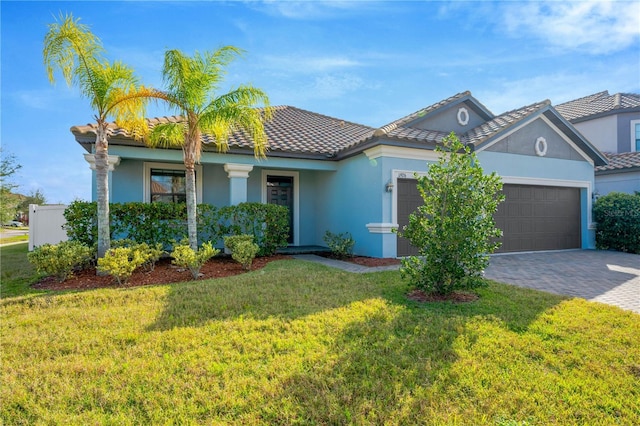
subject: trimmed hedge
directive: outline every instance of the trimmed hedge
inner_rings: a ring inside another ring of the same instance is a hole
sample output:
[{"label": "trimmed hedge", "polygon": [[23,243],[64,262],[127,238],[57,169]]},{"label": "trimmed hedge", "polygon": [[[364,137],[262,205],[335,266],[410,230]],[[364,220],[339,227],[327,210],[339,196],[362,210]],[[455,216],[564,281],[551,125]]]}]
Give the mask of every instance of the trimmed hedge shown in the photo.
[{"label": "trimmed hedge", "polygon": [[[222,247],[224,236],[247,234],[252,235],[260,248],[259,256],[271,255],[280,247],[286,246],[289,231],[288,222],[288,212],[286,207],[272,204],[252,203],[242,203],[234,206],[218,207],[206,204],[198,205],[197,219],[198,223],[198,240],[203,241],[210,241],[216,246]],[[175,241],[180,241],[187,236],[187,220],[186,203],[152,203],[132,202],[110,204],[110,230],[112,239],[130,239],[139,243],[146,243],[153,246],[159,243],[165,248],[169,249]],[[95,202],[73,201],[64,212],[66,222],[65,229],[70,240],[80,242],[90,247],[97,243],[97,206]]]},{"label": "trimmed hedge", "polygon": [[597,248],[606,250],[610,249],[625,252],[640,254],[640,194],[632,195],[618,192],[615,192],[599,197],[595,203],[593,210],[594,220],[597,224],[596,235],[596,244]]}]

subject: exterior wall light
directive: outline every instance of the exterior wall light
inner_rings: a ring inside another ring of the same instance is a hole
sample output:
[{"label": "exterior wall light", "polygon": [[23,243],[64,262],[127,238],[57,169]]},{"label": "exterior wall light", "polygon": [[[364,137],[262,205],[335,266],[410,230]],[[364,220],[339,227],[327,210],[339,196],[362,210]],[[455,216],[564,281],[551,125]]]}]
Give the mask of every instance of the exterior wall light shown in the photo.
[{"label": "exterior wall light", "polygon": [[385,186],[386,193],[387,192],[389,193],[393,192],[393,188],[394,186],[392,181],[390,180]]}]

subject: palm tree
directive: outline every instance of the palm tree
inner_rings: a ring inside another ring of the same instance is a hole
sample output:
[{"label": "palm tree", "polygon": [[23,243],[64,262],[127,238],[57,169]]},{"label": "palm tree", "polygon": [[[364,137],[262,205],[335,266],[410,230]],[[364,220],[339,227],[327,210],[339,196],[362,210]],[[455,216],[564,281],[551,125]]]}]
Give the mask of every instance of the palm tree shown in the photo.
[{"label": "palm tree", "polygon": [[67,84],[77,86],[82,96],[87,98],[94,109],[97,123],[95,149],[95,165],[97,185],[98,243],[98,257],[103,257],[110,246],[108,171],[108,118],[112,118],[122,127],[128,129],[134,137],[142,137],[146,126],[144,118],[145,106],[149,99],[162,97],[161,93],[141,86],[132,69],[119,62],[110,63],[103,57],[104,51],[100,39],[93,34],[86,25],[82,24],[70,14],[64,16],[61,14],[58,22],[50,24],[44,40],[43,58],[50,82],[55,84],[54,71],[59,70]]},{"label": "palm tree", "polygon": [[[267,95],[261,90],[248,85],[244,85],[220,96],[216,96],[226,66],[242,52],[234,46],[225,46],[213,52],[197,53],[190,57],[177,50],[170,50],[165,53],[163,76],[167,89],[164,94],[169,104],[184,120],[158,124],[151,130],[146,140],[149,146],[182,147],[186,182],[186,198],[188,221],[188,238],[191,248],[197,250],[195,163],[199,162],[202,150],[202,134],[213,136],[218,151],[225,152],[228,148],[228,139],[232,133],[239,130],[245,132],[253,141],[254,155],[258,158],[265,158],[268,143],[264,127],[265,120],[271,119],[272,113]],[[263,104],[265,108],[255,108],[259,104]]]}]

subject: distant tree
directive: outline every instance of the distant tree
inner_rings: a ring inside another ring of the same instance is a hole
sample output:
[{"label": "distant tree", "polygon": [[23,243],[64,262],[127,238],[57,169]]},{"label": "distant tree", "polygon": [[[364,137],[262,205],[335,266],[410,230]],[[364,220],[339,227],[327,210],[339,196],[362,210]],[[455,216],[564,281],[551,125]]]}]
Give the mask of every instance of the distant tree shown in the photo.
[{"label": "distant tree", "polygon": [[46,198],[41,190],[37,189],[36,191],[32,190],[27,196],[23,196],[20,202],[17,207],[17,211],[21,221],[28,224],[29,205],[33,204],[38,205],[42,205],[46,204]]},{"label": "distant tree", "polygon": [[[229,136],[236,130],[244,131],[252,140],[255,157],[265,157],[268,142],[264,129],[264,121],[270,118],[272,113],[267,95],[261,90],[246,84],[220,96],[216,94],[227,65],[241,53],[240,49],[232,46],[225,46],[213,52],[197,53],[190,57],[177,50],[170,50],[165,53],[163,72],[164,81],[167,86],[165,97],[170,107],[174,109],[185,119],[181,122],[160,124],[153,127],[146,142],[151,146],[182,147],[186,173],[186,201],[188,220],[188,236],[189,246],[194,250],[198,249],[197,234],[196,205],[195,164],[199,162],[202,149],[202,133],[214,136],[216,149],[223,152],[227,150]],[[257,104],[265,105],[263,109],[256,109]]]},{"label": "distant tree", "polygon": [[69,14],[64,16],[60,14],[59,21],[51,24],[45,37],[43,53],[45,66],[50,82],[54,83],[54,71],[59,70],[67,84],[78,87],[83,97],[87,98],[94,109],[97,123],[95,149],[94,147],[97,189],[98,223],[98,258],[102,257],[110,247],[108,169],[108,119],[112,117],[117,124],[128,129],[135,138],[141,136],[140,131],[146,128],[144,115],[146,103],[159,93],[141,86],[132,69],[119,62],[110,63],[103,57],[104,51],[100,39],[93,34],[86,25],[81,24]]},{"label": "distant tree", "polygon": [[16,211],[19,201],[19,197],[11,192],[17,187],[11,180],[11,179],[22,166],[18,164],[14,155],[12,154],[4,154],[1,147],[0,150],[0,223],[5,223],[13,219],[16,215]]},{"label": "distant tree", "polygon": [[420,257],[414,256],[402,260],[402,276],[407,276],[415,287],[429,293],[447,294],[457,290],[470,289],[483,285],[482,272],[488,264],[489,256],[500,244],[495,239],[502,234],[500,229],[496,228],[493,216],[504,197],[501,193],[502,181],[495,172],[485,176],[475,154],[452,133],[435,150],[441,154],[439,162],[430,165],[426,176],[418,178],[418,189],[425,203],[409,216],[409,224],[398,233],[419,249]]}]

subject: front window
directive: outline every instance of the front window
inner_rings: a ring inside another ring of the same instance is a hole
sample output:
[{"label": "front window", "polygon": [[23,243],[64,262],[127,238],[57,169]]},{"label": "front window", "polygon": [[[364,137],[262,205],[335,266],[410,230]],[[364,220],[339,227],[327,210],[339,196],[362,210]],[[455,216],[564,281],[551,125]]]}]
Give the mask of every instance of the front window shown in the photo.
[{"label": "front window", "polygon": [[635,137],[635,150],[636,152],[640,152],[640,123],[635,123],[635,132],[633,136]]},{"label": "front window", "polygon": [[185,170],[151,169],[150,178],[150,186],[151,202],[170,202],[177,203],[186,202],[186,185]]}]

